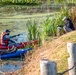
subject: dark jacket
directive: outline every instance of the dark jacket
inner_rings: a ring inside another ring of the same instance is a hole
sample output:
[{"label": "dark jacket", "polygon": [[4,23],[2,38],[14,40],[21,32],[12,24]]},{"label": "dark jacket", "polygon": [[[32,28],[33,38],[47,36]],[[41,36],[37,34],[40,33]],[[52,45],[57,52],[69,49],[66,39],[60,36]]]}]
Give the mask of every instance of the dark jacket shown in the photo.
[{"label": "dark jacket", "polygon": [[71,20],[69,19],[67,19],[67,21],[65,25],[66,26],[71,29],[74,30],[75,30],[75,28]]}]

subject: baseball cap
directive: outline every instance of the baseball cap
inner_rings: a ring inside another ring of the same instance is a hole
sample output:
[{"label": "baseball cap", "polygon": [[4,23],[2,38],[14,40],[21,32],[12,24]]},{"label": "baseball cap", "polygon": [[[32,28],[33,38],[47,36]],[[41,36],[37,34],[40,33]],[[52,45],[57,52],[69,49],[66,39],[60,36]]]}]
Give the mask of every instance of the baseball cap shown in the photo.
[{"label": "baseball cap", "polygon": [[12,32],[8,29],[6,29],[5,32]]},{"label": "baseball cap", "polygon": [[62,20],[63,21],[67,19],[66,15]]}]

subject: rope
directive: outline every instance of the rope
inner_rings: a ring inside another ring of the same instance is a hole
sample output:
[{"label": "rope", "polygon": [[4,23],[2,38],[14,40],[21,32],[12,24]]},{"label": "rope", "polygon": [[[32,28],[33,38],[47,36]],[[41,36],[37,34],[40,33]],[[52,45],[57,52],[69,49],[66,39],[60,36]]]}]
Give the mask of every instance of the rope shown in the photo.
[{"label": "rope", "polygon": [[56,74],[58,75],[62,75],[71,70],[76,66],[76,61],[73,67],[69,69],[64,71],[64,72]]}]

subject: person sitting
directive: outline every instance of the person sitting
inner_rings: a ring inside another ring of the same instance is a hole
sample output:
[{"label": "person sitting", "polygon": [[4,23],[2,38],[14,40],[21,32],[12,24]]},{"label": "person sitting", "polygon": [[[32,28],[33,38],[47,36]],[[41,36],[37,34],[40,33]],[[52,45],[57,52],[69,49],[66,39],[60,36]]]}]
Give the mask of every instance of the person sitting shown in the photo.
[{"label": "person sitting", "polygon": [[15,47],[16,43],[12,38],[20,35],[20,34],[12,36],[10,36],[10,33],[11,31],[7,29],[6,31],[5,29],[5,31],[1,33],[1,42],[0,40],[1,44],[2,45],[6,46],[10,46],[14,45]]},{"label": "person sitting", "polygon": [[72,22],[69,18],[65,17],[62,19],[65,23],[63,27],[64,30],[67,34],[67,32],[71,32],[71,31],[75,30],[75,28]]}]

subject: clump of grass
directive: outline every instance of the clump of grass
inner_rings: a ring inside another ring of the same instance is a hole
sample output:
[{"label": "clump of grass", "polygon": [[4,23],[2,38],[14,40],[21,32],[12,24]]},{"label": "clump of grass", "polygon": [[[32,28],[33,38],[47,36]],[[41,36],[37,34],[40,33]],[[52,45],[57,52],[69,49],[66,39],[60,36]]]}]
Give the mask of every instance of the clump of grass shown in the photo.
[{"label": "clump of grass", "polygon": [[0,3],[1,4],[6,4],[19,5],[26,5],[24,4],[29,5],[36,5],[41,4],[41,1],[37,0],[1,0]]},{"label": "clump of grass", "polygon": [[44,34],[46,37],[51,36],[55,36],[56,34],[56,28],[57,30],[55,23],[55,19],[50,19],[48,16],[47,18],[43,25]]},{"label": "clump of grass", "polygon": [[74,0],[54,0],[54,3],[58,4],[62,3],[60,4],[69,4],[76,3],[76,1]]},{"label": "clump of grass", "polygon": [[40,34],[39,27],[36,21],[31,21],[31,20],[27,22],[28,35],[28,39],[31,40],[36,40],[40,39]]}]

